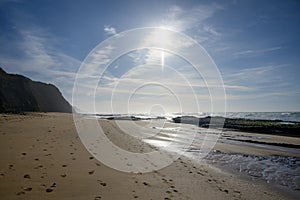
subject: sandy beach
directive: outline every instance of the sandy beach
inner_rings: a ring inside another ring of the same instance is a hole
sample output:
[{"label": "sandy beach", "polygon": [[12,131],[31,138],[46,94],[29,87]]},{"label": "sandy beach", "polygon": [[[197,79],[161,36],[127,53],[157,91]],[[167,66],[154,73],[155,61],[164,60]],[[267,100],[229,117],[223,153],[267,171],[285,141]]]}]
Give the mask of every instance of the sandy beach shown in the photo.
[{"label": "sandy beach", "polygon": [[[169,166],[160,170],[149,173],[127,173],[118,171],[108,167],[95,159],[86,149],[79,138],[71,114],[49,113],[32,113],[24,115],[0,114],[0,195],[1,199],[76,199],[80,200],[117,199],[296,199],[296,197],[268,185],[261,181],[251,181],[234,175],[206,164],[196,163],[182,156]],[[114,120],[100,120],[99,122],[106,134],[115,144],[124,149],[134,152],[151,151],[151,146],[123,133],[115,124]],[[233,144],[217,143],[215,150],[226,152],[233,152],[266,155],[279,154],[273,150],[258,150],[254,147],[240,146]],[[300,144],[299,138],[292,138],[281,136],[272,136],[263,140],[267,142],[277,141],[291,143]],[[282,152],[281,155],[298,156],[299,154],[291,152]]]}]

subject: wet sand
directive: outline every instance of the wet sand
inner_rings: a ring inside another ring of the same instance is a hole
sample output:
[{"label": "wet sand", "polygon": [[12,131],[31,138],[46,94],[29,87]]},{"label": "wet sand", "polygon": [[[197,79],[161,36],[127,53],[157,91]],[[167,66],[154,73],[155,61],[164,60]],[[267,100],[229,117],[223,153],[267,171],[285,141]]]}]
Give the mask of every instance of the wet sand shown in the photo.
[{"label": "wet sand", "polygon": [[[293,199],[281,191],[275,190],[267,185],[262,183],[249,181],[221,171],[203,164],[196,164],[186,158],[182,157],[169,166],[158,171],[143,174],[125,173],[109,168],[93,158],[84,147],[77,134],[71,114],[45,113],[35,113],[24,115],[0,114],[0,121],[0,193],[1,199],[80,199],[84,200],[109,199]],[[122,148],[134,152],[151,150],[151,146],[131,138],[120,131],[113,121],[101,120],[100,122],[105,132],[113,142]],[[215,149],[224,150],[246,151],[245,148],[239,147],[232,148],[225,144],[218,144]],[[248,148],[247,152],[251,151],[255,154],[255,149]]]}]

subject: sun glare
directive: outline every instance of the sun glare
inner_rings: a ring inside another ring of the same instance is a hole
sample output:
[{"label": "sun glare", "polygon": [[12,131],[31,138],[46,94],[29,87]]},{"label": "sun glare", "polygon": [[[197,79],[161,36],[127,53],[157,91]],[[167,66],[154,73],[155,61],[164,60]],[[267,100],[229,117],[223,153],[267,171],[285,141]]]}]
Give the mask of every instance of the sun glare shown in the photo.
[{"label": "sun glare", "polygon": [[164,52],[162,50],[161,55],[161,63],[162,71],[164,71]]},{"label": "sun glare", "polygon": [[176,28],[174,26],[166,25],[160,25],[159,28],[164,29],[175,31],[176,31]]}]

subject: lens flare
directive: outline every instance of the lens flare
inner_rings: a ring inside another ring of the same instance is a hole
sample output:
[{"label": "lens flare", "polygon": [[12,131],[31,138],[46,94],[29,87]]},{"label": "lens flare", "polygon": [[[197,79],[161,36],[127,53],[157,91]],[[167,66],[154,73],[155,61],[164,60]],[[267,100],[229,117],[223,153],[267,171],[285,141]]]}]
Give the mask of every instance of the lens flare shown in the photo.
[{"label": "lens flare", "polygon": [[164,56],[165,56],[163,51],[162,50],[161,57],[161,63],[162,71],[164,71],[164,64],[165,60],[164,62]]}]

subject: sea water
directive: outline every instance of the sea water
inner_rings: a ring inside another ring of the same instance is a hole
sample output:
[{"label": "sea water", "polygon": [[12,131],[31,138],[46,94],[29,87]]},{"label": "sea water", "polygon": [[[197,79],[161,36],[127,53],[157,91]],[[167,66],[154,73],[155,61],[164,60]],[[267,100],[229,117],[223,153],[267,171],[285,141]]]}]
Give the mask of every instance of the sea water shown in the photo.
[{"label": "sea water", "polygon": [[300,112],[231,112],[221,113],[217,112],[213,113],[203,112],[199,112],[201,113],[166,113],[165,115],[153,114],[144,113],[134,114],[102,114],[104,115],[99,114],[95,117],[102,119],[113,117],[118,118],[131,117],[131,116],[142,119],[154,119],[158,117],[163,117],[169,120],[172,120],[172,118],[184,116],[191,116],[195,117],[202,118],[209,116],[220,116],[230,118],[252,119],[265,120],[280,120],[286,122],[300,122]]},{"label": "sea water", "polygon": [[[182,154],[195,162],[208,164],[225,171],[254,179],[263,181],[271,185],[283,187],[294,193],[299,193],[300,187],[300,149],[275,146],[264,144],[260,144],[259,148],[284,152],[299,154],[299,157],[289,156],[282,156],[276,155],[268,156],[250,155],[238,153],[226,153],[213,150],[208,153],[203,147],[203,141],[204,139],[209,142],[214,140],[215,136],[219,134],[212,129],[198,128],[192,125],[189,125],[182,128],[164,128],[154,127],[161,130],[160,136],[149,139],[144,139],[145,142],[157,147],[163,147],[164,150],[169,150],[175,152],[185,152]],[[220,136],[218,142],[229,144],[235,143],[235,145],[257,147],[256,144],[238,141],[229,140],[225,137]],[[194,139],[193,143],[185,145],[185,141],[190,142],[191,136]],[[195,132],[195,129],[199,129],[196,133],[196,137],[192,136]],[[168,149],[168,143],[172,143],[171,148]],[[200,155],[205,152],[204,156]],[[178,143],[178,145],[174,145],[174,143]],[[232,137],[235,137],[235,133]],[[247,137],[251,137],[248,134]]]}]

